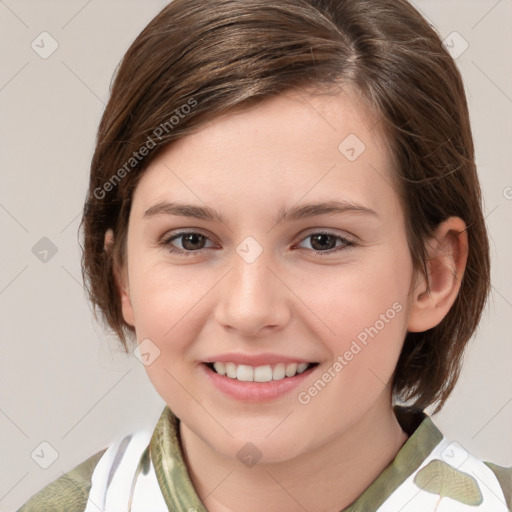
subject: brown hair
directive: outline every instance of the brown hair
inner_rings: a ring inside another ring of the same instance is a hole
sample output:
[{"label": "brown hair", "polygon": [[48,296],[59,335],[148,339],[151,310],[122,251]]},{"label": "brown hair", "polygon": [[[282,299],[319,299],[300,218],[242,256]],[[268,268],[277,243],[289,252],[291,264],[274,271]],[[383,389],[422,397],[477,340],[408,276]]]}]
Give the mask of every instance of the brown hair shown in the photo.
[{"label": "brown hair", "polygon": [[[406,0],[208,0],[174,0],[151,21],[129,48],[117,70],[108,104],[100,122],[82,223],[84,236],[83,275],[92,301],[128,351],[127,336],[133,330],[124,322],[113,270],[123,265],[128,220],[133,192],[143,172],[164,146],[194,131],[209,120],[297,87],[329,91],[340,86],[358,91],[383,123],[396,171],[406,219],[408,240],[414,266],[426,275],[425,243],[439,223],[451,216],[461,217],[468,227],[469,251],[467,266],[456,301],[441,324],[423,333],[408,333],[392,381],[394,395],[420,409],[437,402],[439,411],[458,379],[464,348],[477,326],[489,289],[489,249],[474,158],[474,151],[465,92],[459,71],[436,32]],[[104,252],[104,234],[111,227],[116,235],[112,252]]]}]

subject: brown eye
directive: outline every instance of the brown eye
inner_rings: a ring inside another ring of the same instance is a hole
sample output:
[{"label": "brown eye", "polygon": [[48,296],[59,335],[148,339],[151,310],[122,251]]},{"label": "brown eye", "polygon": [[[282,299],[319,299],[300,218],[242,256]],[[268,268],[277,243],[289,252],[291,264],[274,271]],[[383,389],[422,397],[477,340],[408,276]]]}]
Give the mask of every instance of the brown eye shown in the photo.
[{"label": "brown eye", "polygon": [[328,250],[336,247],[336,237],[331,235],[323,234],[310,235],[311,241],[311,246],[316,250]]},{"label": "brown eye", "polygon": [[169,252],[184,255],[191,255],[204,249],[208,249],[213,246],[206,247],[205,245],[209,238],[201,233],[195,232],[182,232],[173,234],[162,241],[162,244]]},{"label": "brown eye", "polygon": [[[313,233],[304,238],[298,247],[309,249],[320,255],[336,253],[356,245],[354,242],[342,236],[331,233],[326,233],[321,232],[317,233]],[[304,247],[303,242],[309,240],[310,247]]]},{"label": "brown eye", "polygon": [[196,233],[191,233],[182,235],[178,238],[182,238],[182,245],[184,249],[189,250],[196,250],[200,249],[204,247],[204,243],[206,239],[204,236]]}]

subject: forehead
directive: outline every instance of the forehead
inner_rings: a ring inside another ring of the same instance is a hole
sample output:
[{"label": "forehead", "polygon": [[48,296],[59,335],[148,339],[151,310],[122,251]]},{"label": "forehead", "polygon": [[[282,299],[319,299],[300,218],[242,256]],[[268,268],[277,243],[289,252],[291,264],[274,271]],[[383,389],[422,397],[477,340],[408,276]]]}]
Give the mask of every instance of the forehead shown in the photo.
[{"label": "forehead", "polygon": [[134,207],[146,209],[159,201],[178,200],[207,203],[229,212],[229,204],[235,204],[256,207],[262,212],[267,208],[278,209],[302,200],[322,200],[326,198],[369,203],[371,208],[396,199],[389,161],[388,146],[377,118],[356,95],[343,92],[327,95],[312,94],[301,91],[293,91],[268,99],[257,105],[216,119],[204,125],[196,132],[180,139],[162,151],[145,172],[135,192]]}]

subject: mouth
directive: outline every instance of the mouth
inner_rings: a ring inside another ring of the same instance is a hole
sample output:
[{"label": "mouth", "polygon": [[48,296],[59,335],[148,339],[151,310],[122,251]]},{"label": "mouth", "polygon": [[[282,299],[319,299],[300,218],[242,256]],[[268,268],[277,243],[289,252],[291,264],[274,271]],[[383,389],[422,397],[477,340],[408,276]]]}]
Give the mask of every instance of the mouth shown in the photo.
[{"label": "mouth", "polygon": [[274,381],[282,381],[293,378],[300,374],[307,372],[318,365],[320,363],[315,362],[311,363],[279,363],[270,365],[253,366],[231,362],[208,362],[204,363],[210,370],[218,375],[240,382],[247,382],[264,383]]}]

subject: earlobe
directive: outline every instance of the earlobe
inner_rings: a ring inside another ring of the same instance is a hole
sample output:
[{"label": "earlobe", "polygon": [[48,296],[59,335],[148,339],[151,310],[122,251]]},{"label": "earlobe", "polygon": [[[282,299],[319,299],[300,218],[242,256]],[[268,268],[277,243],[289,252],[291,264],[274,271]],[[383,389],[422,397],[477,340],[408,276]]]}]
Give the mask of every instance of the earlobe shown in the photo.
[{"label": "earlobe", "polygon": [[133,309],[130,298],[128,289],[123,288],[120,292],[122,311],[123,317],[126,323],[132,327],[135,327],[134,317],[133,313]]},{"label": "earlobe", "polygon": [[110,227],[105,233],[104,240],[104,251],[108,253],[112,252],[114,241],[114,235],[113,231]]},{"label": "earlobe", "polygon": [[419,275],[416,283],[411,302],[408,328],[409,332],[422,332],[434,327],[442,321],[454,303],[458,294],[466,265],[468,253],[468,238],[464,221],[457,217],[450,217],[440,224],[436,230],[434,237],[427,244],[428,260],[426,264],[428,276]]},{"label": "earlobe", "polygon": [[[123,318],[127,324],[133,327],[135,326],[134,320],[133,309],[130,298],[128,278],[126,268],[118,269],[114,260],[112,264],[116,286],[121,302]],[[114,234],[112,229],[108,229],[105,234],[104,241],[104,248],[105,252],[111,253],[114,245]]]}]

